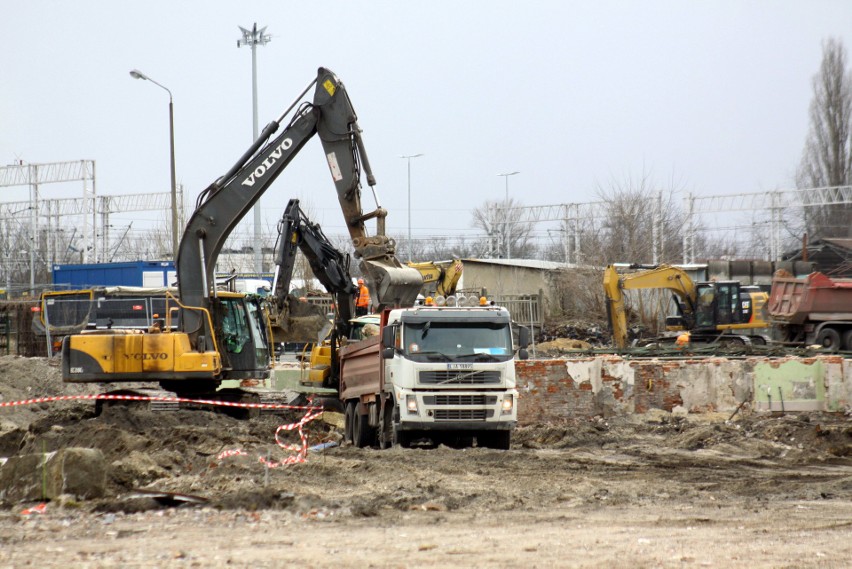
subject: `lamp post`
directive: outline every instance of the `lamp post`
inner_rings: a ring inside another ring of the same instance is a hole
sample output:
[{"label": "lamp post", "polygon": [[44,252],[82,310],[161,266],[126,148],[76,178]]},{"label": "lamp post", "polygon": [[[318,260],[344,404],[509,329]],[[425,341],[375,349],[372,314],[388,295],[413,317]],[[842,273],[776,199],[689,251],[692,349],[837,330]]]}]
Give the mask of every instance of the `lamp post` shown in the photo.
[{"label": "lamp post", "polygon": [[178,222],[175,161],[173,100],[171,91],[166,87],[152,79],[138,70],[135,69],[130,71],[131,77],[149,81],[163,89],[169,94],[169,116],[170,138],[170,157],[171,189],[172,245],[173,261],[177,264],[178,242]]},{"label": "lamp post", "polygon": [[508,212],[509,202],[508,179],[509,177],[520,173],[519,171],[514,171],[512,172],[497,174],[505,178],[505,199],[504,220],[505,218],[504,227],[505,251],[507,259],[510,259],[510,240],[509,231]]},{"label": "lamp post", "polygon": [[412,260],[412,245],[411,222],[411,159],[423,156],[423,153],[420,153],[412,155],[404,155],[399,157],[408,160],[408,259],[410,263]]},{"label": "lamp post", "polygon": [[[257,78],[256,45],[263,46],[271,41],[271,36],[265,34],[266,26],[258,30],[255,22],[251,30],[238,26],[244,37],[237,40],[237,47],[250,46],[252,56],[252,92],[253,114],[253,134],[252,143],[258,139],[258,115],[257,92]],[[253,209],[254,225],[254,257],[255,271],[259,276],[262,271],[262,247],[261,214],[260,199],[255,204]]]}]

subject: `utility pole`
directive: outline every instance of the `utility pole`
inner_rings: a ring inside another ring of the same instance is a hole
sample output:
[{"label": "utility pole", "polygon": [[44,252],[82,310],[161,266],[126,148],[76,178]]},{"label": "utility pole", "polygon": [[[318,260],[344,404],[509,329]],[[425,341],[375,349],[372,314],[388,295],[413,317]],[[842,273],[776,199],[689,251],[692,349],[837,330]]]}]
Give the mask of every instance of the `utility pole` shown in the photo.
[{"label": "utility pole", "polygon": [[411,222],[411,159],[420,157],[424,155],[422,152],[417,154],[400,156],[400,158],[407,159],[408,165],[408,261],[412,262],[412,245]]},{"label": "utility pole", "polygon": [[510,225],[508,220],[509,210],[509,191],[508,180],[509,176],[515,175],[521,173],[518,171],[512,171],[514,172],[496,174],[505,178],[505,195],[504,218],[504,237],[505,241],[504,246],[504,251],[506,255],[506,259],[511,259],[510,244]]},{"label": "utility pole", "polygon": [[[252,56],[252,94],[253,116],[253,134],[252,143],[258,139],[258,115],[257,92],[257,73],[256,50],[257,45],[263,46],[271,41],[271,36],[265,34],[266,26],[258,30],[256,22],[251,30],[238,26],[244,37],[237,40],[237,47],[250,46]],[[262,273],[262,241],[260,200],[253,206],[254,220],[254,267],[257,274]]]}]

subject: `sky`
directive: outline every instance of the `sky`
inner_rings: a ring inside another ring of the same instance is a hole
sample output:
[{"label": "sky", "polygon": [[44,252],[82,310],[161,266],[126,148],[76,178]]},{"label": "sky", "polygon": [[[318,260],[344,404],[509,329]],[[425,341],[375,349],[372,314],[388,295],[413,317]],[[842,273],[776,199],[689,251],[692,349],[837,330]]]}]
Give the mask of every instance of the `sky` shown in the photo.
[{"label": "sky", "polygon": [[[594,1],[585,2],[480,0],[259,2],[148,0],[144,2],[4,0],[0,32],[6,46],[0,53],[0,164],[95,160],[98,195],[170,191],[168,94],[152,83],[132,79],[128,72],[136,68],[171,90],[174,98],[176,171],[188,204],[242,155],[253,139],[251,49],[238,47],[239,27],[266,26],[271,42],[257,48],[259,127],[278,117],[324,65],[335,72],[346,86],[359,119],[390,235],[406,235],[410,208],[413,237],[475,235],[470,210],[506,196],[525,206],[594,202],[613,183],[648,175],[655,185],[701,196],[759,192],[791,187],[807,133],[812,79],[820,67],[823,40],[834,36],[852,50],[852,3],[844,0]],[[289,198],[298,197],[327,234],[344,234],[343,219],[319,142],[312,140],[260,200],[265,229],[272,232]],[[113,214],[112,224],[166,224],[167,212]],[[81,197],[81,184],[42,185],[43,198]],[[28,187],[0,187],[0,202],[28,200]],[[251,234],[251,213],[239,230]],[[410,187],[406,155],[424,154],[411,161]],[[373,204],[368,190],[363,198],[365,210]],[[518,171],[508,179],[498,174]]]}]

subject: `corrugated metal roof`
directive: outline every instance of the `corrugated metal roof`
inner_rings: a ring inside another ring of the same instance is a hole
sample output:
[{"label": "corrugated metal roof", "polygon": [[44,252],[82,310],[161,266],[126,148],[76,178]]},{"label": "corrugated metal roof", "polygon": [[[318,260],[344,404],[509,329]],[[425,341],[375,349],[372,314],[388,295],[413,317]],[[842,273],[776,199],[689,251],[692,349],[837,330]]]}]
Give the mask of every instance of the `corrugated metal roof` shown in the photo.
[{"label": "corrugated metal roof", "polygon": [[852,239],[846,238],[825,238],[821,240],[839,247],[847,249],[852,251]]},{"label": "corrugated metal roof", "polygon": [[471,263],[476,263],[526,268],[545,270],[549,270],[575,268],[579,267],[579,265],[549,261],[530,259],[474,259],[466,258],[461,260],[466,264]]}]

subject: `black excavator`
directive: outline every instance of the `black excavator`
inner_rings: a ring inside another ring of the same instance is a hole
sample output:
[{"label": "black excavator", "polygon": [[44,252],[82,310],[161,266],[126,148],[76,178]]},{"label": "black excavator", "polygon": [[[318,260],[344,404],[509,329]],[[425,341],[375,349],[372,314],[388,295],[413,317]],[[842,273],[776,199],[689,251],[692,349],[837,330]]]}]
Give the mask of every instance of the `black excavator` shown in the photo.
[{"label": "black excavator", "polygon": [[[62,375],[65,382],[156,381],[170,391],[198,393],[215,390],[225,379],[263,379],[270,376],[272,341],[316,341],[327,321],[326,317],[277,286],[272,299],[217,290],[215,278],[216,261],[230,233],[307,142],[315,135],[319,136],[355,253],[377,308],[412,305],[423,283],[419,271],[402,265],[395,255],[395,242],[384,233],[387,211],[380,206],[374,186],[376,182],[368,161],[356,115],[343,83],[328,69],[320,68],[316,77],[277,120],[270,122],[238,161],[199,195],[195,210],[184,229],[177,256],[178,297],[172,297],[162,325],[148,330],[99,330],[66,336],[62,348]],[[377,209],[365,213],[361,206],[361,182],[362,168],[375,199]],[[369,235],[364,222],[376,219],[376,235]],[[301,101],[312,88],[314,92],[312,102]],[[284,131],[274,136],[283,123]]]},{"label": "black excavator", "polygon": [[[350,274],[350,257],[337,249],[326,236],[319,225],[311,221],[301,208],[299,199],[290,199],[278,226],[279,234],[275,249],[276,269],[272,286],[271,303],[279,303],[283,298],[292,303],[293,299],[286,294],[290,287],[297,253],[301,251],[307,260],[314,275],[333,298],[334,306],[334,323],[327,320],[319,335],[313,337],[312,341],[321,341],[329,330],[337,337],[348,337],[351,326],[351,320],[354,315],[354,299],[357,289]],[[292,319],[293,310],[273,305],[270,310],[270,323],[274,329],[284,327],[276,321],[276,317],[287,315]],[[308,320],[309,330],[302,337],[313,334],[317,328],[312,320]]]}]

